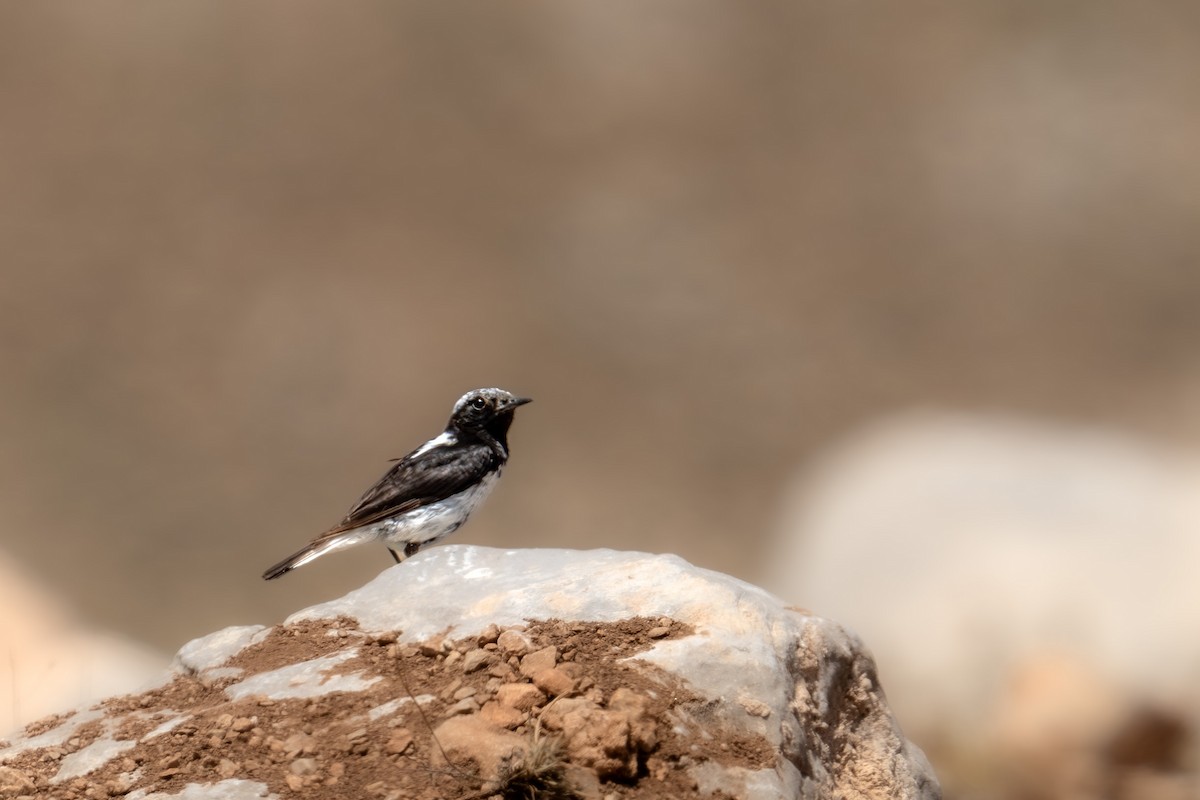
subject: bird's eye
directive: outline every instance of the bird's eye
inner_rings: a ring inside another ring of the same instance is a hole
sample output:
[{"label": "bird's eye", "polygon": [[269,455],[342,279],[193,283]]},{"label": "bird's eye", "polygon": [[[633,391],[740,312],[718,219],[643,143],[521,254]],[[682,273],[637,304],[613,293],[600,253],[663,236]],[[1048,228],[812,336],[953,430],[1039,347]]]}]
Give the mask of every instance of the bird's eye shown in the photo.
[{"label": "bird's eye", "polygon": [[478,410],[482,410],[487,407],[487,402],[485,398],[481,397],[475,397],[471,402],[472,407]]}]

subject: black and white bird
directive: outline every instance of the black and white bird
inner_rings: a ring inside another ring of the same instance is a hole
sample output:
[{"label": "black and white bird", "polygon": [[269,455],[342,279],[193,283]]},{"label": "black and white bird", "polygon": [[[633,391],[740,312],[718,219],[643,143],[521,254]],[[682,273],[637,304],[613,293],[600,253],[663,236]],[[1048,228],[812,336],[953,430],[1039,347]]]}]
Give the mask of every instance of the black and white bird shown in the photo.
[{"label": "black and white bird", "polygon": [[371,541],[383,541],[398,564],[402,559],[396,548],[402,549],[404,558],[414,555],[423,546],[449,535],[460,527],[493,489],[509,456],[507,437],[517,407],[531,401],[494,387],[469,391],[456,402],[445,431],[402,458],[353,506],[340,524],[321,534],[302,549],[265,571],[263,578],[270,581],[329,552]]}]

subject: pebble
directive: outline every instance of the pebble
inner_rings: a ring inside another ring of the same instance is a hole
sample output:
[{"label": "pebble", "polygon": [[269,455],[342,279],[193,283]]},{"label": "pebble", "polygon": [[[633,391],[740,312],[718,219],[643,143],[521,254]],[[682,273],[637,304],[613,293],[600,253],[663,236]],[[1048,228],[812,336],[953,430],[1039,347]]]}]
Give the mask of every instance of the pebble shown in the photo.
[{"label": "pebble", "polygon": [[271,749],[283,749],[287,753],[289,757],[295,757],[302,754],[310,754],[316,751],[316,740],[313,736],[300,732],[291,734],[278,748],[275,744],[278,740],[274,740],[271,745]]},{"label": "pebble", "polygon": [[479,710],[479,703],[472,697],[468,697],[457,702],[446,711],[447,716],[452,716],[464,714],[472,714]]},{"label": "pebble", "polygon": [[519,631],[510,629],[501,633],[496,642],[499,649],[505,652],[519,656],[529,652],[532,647],[532,643],[528,636],[524,633]]},{"label": "pebble", "polygon": [[555,646],[551,645],[522,657],[520,664],[520,674],[530,677],[537,673],[555,666],[558,659],[558,651]]},{"label": "pebble", "polygon": [[558,666],[538,671],[531,676],[535,686],[548,695],[552,697],[568,694],[576,689],[577,681]]},{"label": "pebble", "polygon": [[493,701],[484,704],[480,712],[480,717],[487,722],[501,728],[513,729],[528,719],[529,713]]},{"label": "pebble", "polygon": [[467,653],[463,660],[463,673],[468,674],[477,670],[490,661],[491,655],[488,651],[481,649],[474,649]]},{"label": "pebble", "polygon": [[316,760],[309,757],[295,759],[290,763],[289,770],[292,775],[300,776],[312,774],[316,771]]},{"label": "pebble", "polygon": [[448,700],[452,698],[454,693],[464,684],[461,678],[457,678],[446,686],[442,691],[440,696],[444,699]]},{"label": "pebble", "polygon": [[546,696],[534,685],[522,683],[520,684],[508,684],[500,686],[496,692],[496,701],[501,705],[521,711],[528,711],[535,707],[543,704],[546,700]]},{"label": "pebble", "polygon": [[445,642],[443,638],[436,637],[432,639],[421,643],[416,648],[421,655],[428,656],[435,656],[442,653]]},{"label": "pebble", "polygon": [[478,643],[482,646],[488,644],[495,643],[501,634],[499,627],[495,623],[491,623],[481,631],[477,638]]},{"label": "pebble", "polygon": [[403,754],[411,745],[413,741],[413,737],[408,728],[396,728],[392,733],[384,748],[386,753],[392,755],[396,755]]}]

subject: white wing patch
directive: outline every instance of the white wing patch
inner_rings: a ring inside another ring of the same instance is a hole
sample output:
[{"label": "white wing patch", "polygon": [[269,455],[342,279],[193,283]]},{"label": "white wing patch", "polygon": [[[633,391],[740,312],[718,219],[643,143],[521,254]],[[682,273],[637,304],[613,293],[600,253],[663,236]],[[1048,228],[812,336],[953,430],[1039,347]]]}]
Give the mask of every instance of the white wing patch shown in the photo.
[{"label": "white wing patch", "polygon": [[429,452],[435,448],[451,446],[457,443],[457,437],[454,432],[449,430],[444,432],[422,445],[409,456],[409,458],[414,458]]}]

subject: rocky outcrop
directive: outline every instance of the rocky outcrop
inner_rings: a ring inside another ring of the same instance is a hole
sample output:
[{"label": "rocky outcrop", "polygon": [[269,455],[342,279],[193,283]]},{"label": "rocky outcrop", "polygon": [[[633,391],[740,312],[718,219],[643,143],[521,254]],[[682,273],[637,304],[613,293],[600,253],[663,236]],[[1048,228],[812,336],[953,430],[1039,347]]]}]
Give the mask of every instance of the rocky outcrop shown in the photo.
[{"label": "rocky outcrop", "polygon": [[82,798],[111,795],[135,798],[187,797],[434,798],[526,797],[937,798],[938,785],[922,753],[904,738],[884,699],[873,662],[857,638],[836,624],[787,606],[761,589],[671,557],[607,551],[509,551],[450,545],[432,550],[386,571],[359,591],[298,613],[279,626],[230,628],[190,643],[179,652],[174,673],[157,688],[35,724],[0,750],[0,796]]},{"label": "rocky outcrop", "polygon": [[887,417],[808,466],[797,482],[769,566],[769,586],[785,597],[795,597],[861,632],[884,666],[895,709],[914,736],[939,746],[935,757],[943,780],[963,792],[1013,798],[1105,796],[1118,800],[1174,800],[1200,797],[1200,636],[1200,596],[1195,575],[1200,553],[1200,455],[1102,428],[1071,427],[1019,417],[929,412]]}]

